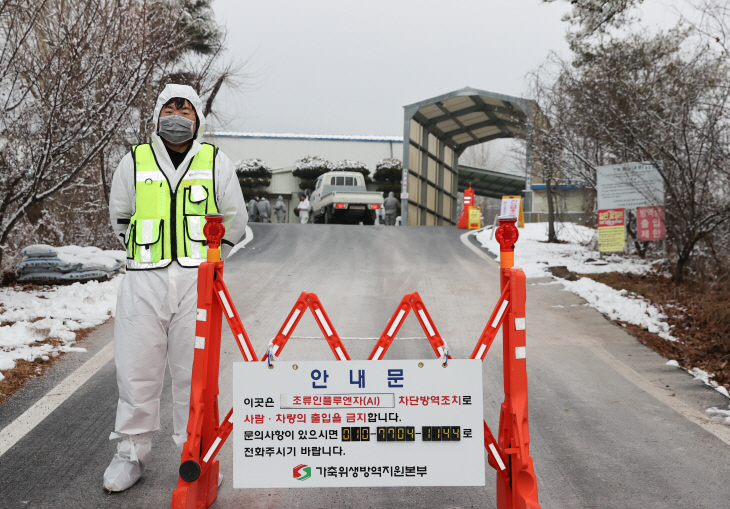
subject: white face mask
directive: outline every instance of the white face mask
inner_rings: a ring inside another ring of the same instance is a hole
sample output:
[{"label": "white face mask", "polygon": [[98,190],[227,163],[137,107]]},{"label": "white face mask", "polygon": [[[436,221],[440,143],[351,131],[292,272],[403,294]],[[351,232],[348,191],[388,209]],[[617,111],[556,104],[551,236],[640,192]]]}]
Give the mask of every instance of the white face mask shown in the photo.
[{"label": "white face mask", "polygon": [[170,116],[160,117],[160,126],[158,131],[158,135],[169,142],[174,143],[182,143],[191,140],[194,135],[195,122],[179,115],[168,115]]}]

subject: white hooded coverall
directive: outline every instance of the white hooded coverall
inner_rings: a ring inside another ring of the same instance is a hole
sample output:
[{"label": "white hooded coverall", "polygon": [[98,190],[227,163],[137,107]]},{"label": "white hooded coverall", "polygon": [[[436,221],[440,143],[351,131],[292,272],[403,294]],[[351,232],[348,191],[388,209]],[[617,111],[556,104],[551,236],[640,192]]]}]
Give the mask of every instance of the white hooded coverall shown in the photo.
[{"label": "white hooded coverall", "polygon": [[275,205],[274,208],[278,224],[284,224],[286,217],[286,207],[283,201],[283,197],[279,196]]},{"label": "white hooded coverall", "polygon": [[309,222],[310,200],[306,198],[300,202],[297,208],[299,211],[300,224],[305,224]]},{"label": "white hooded coverall", "polygon": [[[160,428],[160,399],[166,362],[169,366],[172,380],[174,440],[179,447],[185,443],[190,399],[197,301],[197,268],[183,268],[174,260],[168,267],[158,269],[127,272],[119,289],[115,322],[115,358],[119,396],[115,427],[109,438],[132,438],[136,443]],[[244,234],[248,216],[234,166],[219,150],[215,158],[215,195],[219,212],[224,215],[225,234],[221,248],[223,259]],[[195,109],[199,120],[199,126],[188,153],[177,169],[173,166],[162,140],[155,134],[151,134],[151,143],[157,162],[174,190],[195,154],[202,148],[200,142],[206,123],[202,111],[202,102],[191,86],[167,85],[158,98],[152,122],[157,126],[161,108],[170,99],[178,97],[188,99]],[[133,155],[129,153],[121,161],[114,174],[110,195],[109,212],[114,231],[123,240],[127,225],[122,223],[135,213],[135,176]],[[145,463],[147,458],[140,458],[140,462]]]}]

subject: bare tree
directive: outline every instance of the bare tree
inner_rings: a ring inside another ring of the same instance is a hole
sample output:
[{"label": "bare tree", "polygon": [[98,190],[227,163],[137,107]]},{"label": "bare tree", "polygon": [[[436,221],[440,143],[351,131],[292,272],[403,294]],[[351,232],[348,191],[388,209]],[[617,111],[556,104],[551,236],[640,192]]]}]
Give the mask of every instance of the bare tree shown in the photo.
[{"label": "bare tree", "polygon": [[[561,0],[572,4],[572,12],[565,15],[563,19],[568,22],[574,27],[574,31],[568,34],[568,41],[573,45],[579,45],[585,40],[597,34],[606,33],[610,28],[622,27],[636,19],[636,14],[633,8],[641,4],[644,0]],[[546,3],[552,3],[559,0],[542,0]]]},{"label": "bare tree", "polygon": [[208,0],[0,0],[0,216],[0,267],[7,267],[18,245],[28,240],[64,243],[94,243],[111,247],[113,240],[106,215],[111,176],[118,161],[133,143],[148,141],[153,108],[159,91],[175,77],[197,89],[206,105],[204,114],[214,114],[214,101],[222,86],[239,78],[241,67],[221,62],[226,35],[215,22]]},{"label": "bare tree", "polygon": [[556,134],[555,129],[545,116],[537,115],[532,130],[531,142],[534,153],[532,168],[533,177],[537,177],[545,183],[546,189],[546,198],[548,210],[548,243],[558,243],[555,225],[556,220],[555,205],[556,194],[553,185],[557,185],[562,180],[562,163],[560,146],[555,142]]},{"label": "bare tree", "polygon": [[699,243],[706,242],[730,220],[730,196],[727,191],[730,177],[730,123],[725,114],[730,96],[730,70],[724,58],[707,50],[707,42],[692,37],[688,31],[677,29],[653,36],[634,34],[622,39],[611,38],[590,48],[593,57],[589,60],[578,57],[573,61],[563,61],[554,56],[548,79],[537,80],[542,110],[550,122],[550,130],[544,133],[552,146],[557,147],[563,173],[588,185],[595,182],[595,167],[600,164],[610,164],[629,161],[650,161],[662,175],[666,191],[666,223],[669,239],[674,250],[675,282],[680,283]]},{"label": "bare tree", "polygon": [[495,145],[488,142],[468,147],[459,158],[460,163],[490,170],[499,171],[504,164],[504,155],[498,154],[495,149]]},{"label": "bare tree", "polygon": [[718,48],[725,58],[730,59],[730,4],[724,0],[695,0],[692,4],[699,15],[697,19],[684,20],[694,27],[697,31],[706,36],[709,40],[709,48],[715,47]]},{"label": "bare tree", "polygon": [[186,35],[180,28],[183,9],[173,1],[163,5],[141,0],[4,0],[0,5],[0,97],[1,101],[0,135],[3,148],[0,160],[0,264],[7,251],[10,238],[22,221],[29,219],[29,212],[36,211],[34,224],[25,224],[32,230],[58,228],[67,218],[54,219],[39,212],[41,205],[73,184],[82,187],[92,185],[87,181],[77,181],[101,157],[105,149],[130,122],[134,105],[159,67],[184,44]]}]

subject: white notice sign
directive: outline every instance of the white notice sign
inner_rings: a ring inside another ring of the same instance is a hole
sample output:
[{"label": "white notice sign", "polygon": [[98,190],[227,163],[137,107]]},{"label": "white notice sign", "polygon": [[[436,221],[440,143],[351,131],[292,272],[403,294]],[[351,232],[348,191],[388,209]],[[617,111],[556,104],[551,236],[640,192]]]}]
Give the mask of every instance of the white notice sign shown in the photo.
[{"label": "white notice sign", "polygon": [[478,360],[450,360],[444,369],[440,360],[365,361],[275,361],[271,370],[266,362],[233,363],[234,418],[233,423],[234,457],[233,488],[276,488],[386,486],[485,486],[485,472],[482,394],[482,363]]},{"label": "white notice sign", "polygon": [[664,184],[661,176],[653,165],[644,163],[626,163],[622,164],[597,167],[597,194],[598,210],[611,209],[632,209],[645,206],[660,206],[664,204]]},{"label": "white notice sign", "polygon": [[512,198],[506,197],[502,197],[501,205],[500,216],[508,216],[519,217],[521,197]]}]

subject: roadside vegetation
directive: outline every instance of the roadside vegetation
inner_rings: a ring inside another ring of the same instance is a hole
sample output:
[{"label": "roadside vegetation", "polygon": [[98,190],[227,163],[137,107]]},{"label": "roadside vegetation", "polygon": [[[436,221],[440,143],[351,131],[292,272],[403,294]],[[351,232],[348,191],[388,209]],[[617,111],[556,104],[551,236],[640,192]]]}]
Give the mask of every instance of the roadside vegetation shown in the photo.
[{"label": "roadside vegetation", "polygon": [[394,192],[395,196],[400,196],[402,189],[401,180],[402,182],[402,163],[399,159],[393,158],[387,158],[380,161],[376,164],[376,170],[373,176],[373,180],[379,184],[377,191],[382,192],[386,197],[389,192]]},{"label": "roadside vegetation", "polygon": [[[641,258],[635,253],[612,253],[601,258],[597,250],[596,229],[571,223],[555,223],[558,242],[548,243],[548,223],[529,223],[521,230],[515,253],[515,265],[523,269],[528,278],[554,277],[569,291],[583,298],[588,305],[623,327],[640,341],[694,376],[726,395],[730,393],[730,281],[696,277],[694,283],[685,282],[677,286],[662,259]],[[491,226],[476,233],[477,241],[496,256],[499,252],[499,245],[491,235]]]},{"label": "roadside vegetation", "polygon": [[712,380],[730,390],[730,300],[730,282],[684,284],[678,286],[662,274],[601,273],[584,275],[618,290],[625,290],[649,301],[661,309],[666,316],[666,321],[672,328],[672,334],[678,341],[674,342],[668,341],[642,327],[618,320],[633,335],[640,341],[665,357],[677,361],[681,367],[689,371],[698,368],[712,375]]},{"label": "roadside vegetation", "polygon": [[[535,172],[546,184],[550,221],[555,219],[552,191],[556,185],[576,185],[590,190],[596,187],[596,166],[631,162],[649,161],[661,175],[665,190],[665,222],[668,252],[666,268],[671,271],[675,284],[694,283],[699,276],[704,284],[713,275],[718,282],[727,277],[730,245],[730,117],[726,113],[730,104],[730,60],[727,36],[730,32],[730,11],[725,2],[707,0],[698,5],[692,19],[684,19],[673,29],[654,33],[637,24],[628,9],[639,2],[626,1],[577,2],[570,20],[577,26],[568,36],[573,53],[566,59],[554,53],[531,77],[531,91],[539,106],[532,142],[535,152]],[[601,13],[611,21],[601,24],[596,16]],[[552,227],[549,242],[557,241]],[[643,255],[644,246],[637,244],[638,252]]]},{"label": "roadside vegetation", "polygon": [[[14,368],[8,370],[3,373],[3,378],[0,382],[0,406],[4,404],[13,394],[26,386],[29,381],[35,378],[42,377],[54,364],[58,360],[64,356],[63,352],[56,355],[35,358],[31,361],[23,359],[17,360]],[[83,345],[83,341],[96,327],[76,331],[76,342]],[[38,343],[52,345],[56,347],[60,346],[61,342],[53,338],[48,338]]]},{"label": "roadside vegetation", "polygon": [[313,191],[318,178],[325,173],[332,171],[348,171],[361,173],[364,177],[366,185],[371,182],[370,171],[365,163],[359,161],[346,159],[335,163],[333,163],[319,156],[307,156],[296,161],[292,175],[301,179],[299,186],[302,191],[308,190]]},{"label": "roadside vegetation", "polygon": [[0,273],[17,263],[19,248],[34,243],[92,245],[107,249],[119,246],[108,223],[107,207],[112,176],[117,163],[133,144],[147,142],[155,99],[167,81],[191,85],[203,99],[206,115],[216,115],[215,100],[222,86],[242,79],[241,66],[223,59],[227,33],[216,22],[208,0],[0,0],[0,185]]},{"label": "roadside vegetation", "polygon": [[18,283],[0,289],[0,405],[14,392],[26,384],[30,378],[42,375],[55,361],[67,352],[84,352],[83,340],[96,328],[108,320],[114,314],[121,275],[104,281],[75,282],[69,285],[41,285]]},{"label": "roadside vegetation", "polygon": [[255,194],[263,193],[265,188],[269,186],[272,177],[272,173],[269,166],[265,162],[258,158],[235,161],[235,169],[244,197],[251,199]]},{"label": "roadside vegetation", "polygon": [[545,182],[549,213],[546,243],[561,243],[557,185],[573,185],[596,191],[596,167],[627,162],[650,162],[659,170],[665,189],[666,252],[660,243],[639,242],[630,223],[625,253],[618,257],[647,260],[655,269],[638,273],[617,270],[586,274],[572,268],[557,277],[578,279],[581,275],[646,301],[660,309],[676,341],[670,341],[640,325],[612,317],[645,344],[688,370],[700,369],[713,375],[712,380],[730,389],[730,145],[730,5],[726,0],[689,0],[683,15],[672,29],[656,31],[641,24],[641,0],[611,0],[597,1],[543,0],[547,2],[570,1],[572,10],[563,18],[569,26],[567,37],[571,52],[568,56],[553,54],[530,75],[530,90],[539,107],[531,140],[534,153],[534,176]]}]

